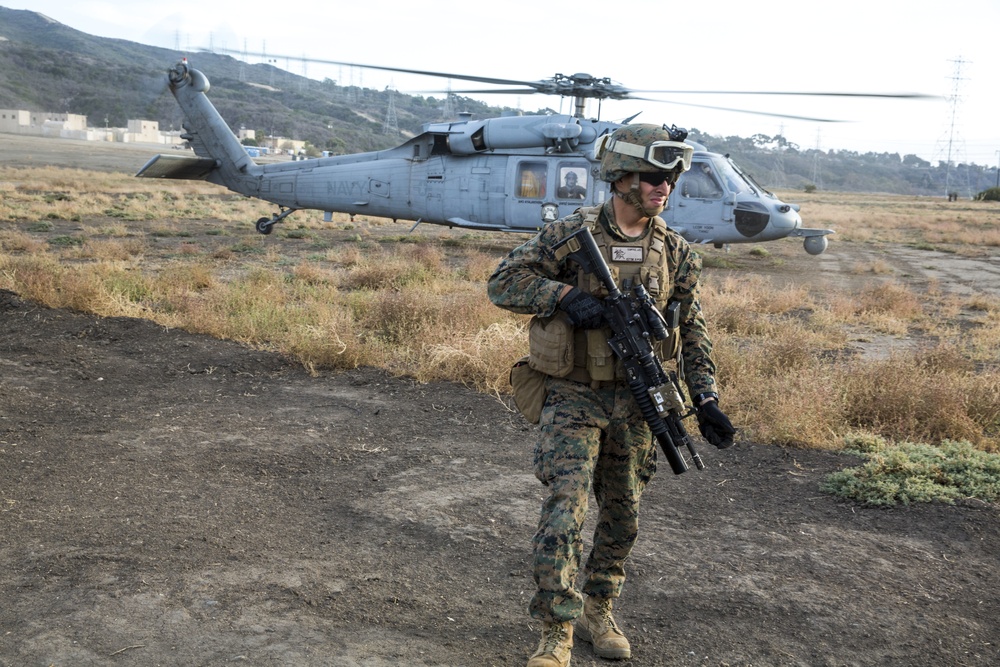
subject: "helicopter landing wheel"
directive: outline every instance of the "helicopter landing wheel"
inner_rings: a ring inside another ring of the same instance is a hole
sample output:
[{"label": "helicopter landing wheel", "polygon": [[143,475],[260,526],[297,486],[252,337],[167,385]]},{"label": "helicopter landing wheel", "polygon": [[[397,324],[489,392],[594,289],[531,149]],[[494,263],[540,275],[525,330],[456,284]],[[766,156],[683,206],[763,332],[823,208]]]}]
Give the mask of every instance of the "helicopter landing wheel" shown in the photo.
[{"label": "helicopter landing wheel", "polygon": [[256,230],[261,234],[268,235],[273,231],[274,219],[266,217],[261,217],[256,223]]},{"label": "helicopter landing wheel", "polygon": [[255,226],[258,232],[265,235],[270,234],[273,230],[274,225],[283,221],[288,216],[296,211],[298,209],[290,208],[282,208],[281,212],[270,217],[263,217],[258,220]]}]

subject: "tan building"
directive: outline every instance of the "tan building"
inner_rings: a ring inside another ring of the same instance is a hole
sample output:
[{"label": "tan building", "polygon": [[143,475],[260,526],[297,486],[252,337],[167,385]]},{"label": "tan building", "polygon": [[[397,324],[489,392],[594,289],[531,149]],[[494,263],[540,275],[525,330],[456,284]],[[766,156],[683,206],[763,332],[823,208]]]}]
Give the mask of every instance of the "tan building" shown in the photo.
[{"label": "tan building", "polygon": [[79,114],[60,114],[48,112],[34,112],[23,110],[0,110],[0,132],[16,134],[22,134],[71,138],[85,138],[87,131],[87,117]]},{"label": "tan building", "polygon": [[30,112],[23,110],[16,110],[0,109],[0,131],[11,134],[19,134],[21,127],[30,127]]},{"label": "tan building", "polygon": [[[20,110],[0,109],[0,133],[29,135],[102,142],[143,143],[180,145],[183,141],[180,137],[182,131],[161,131],[157,121],[138,119],[129,120],[126,128],[104,127],[88,127],[87,117],[79,114],[61,114]],[[271,146],[272,150],[284,154],[297,154],[303,150],[305,142],[279,138],[269,138],[261,144]],[[239,135],[241,139],[255,137],[255,131],[241,128]]]},{"label": "tan building", "polygon": [[137,120],[129,120],[127,130],[120,140],[129,143],[165,143],[165,139],[160,131],[158,122],[155,121],[135,119]]}]

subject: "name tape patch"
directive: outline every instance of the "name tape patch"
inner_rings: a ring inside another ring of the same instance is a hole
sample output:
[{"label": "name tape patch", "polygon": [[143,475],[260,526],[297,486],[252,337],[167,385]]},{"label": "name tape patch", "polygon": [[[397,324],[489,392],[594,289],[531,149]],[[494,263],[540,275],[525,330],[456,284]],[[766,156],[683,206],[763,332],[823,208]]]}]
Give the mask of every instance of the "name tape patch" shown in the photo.
[{"label": "name tape patch", "polygon": [[611,246],[610,253],[612,261],[618,262],[643,263],[643,248],[634,246]]}]

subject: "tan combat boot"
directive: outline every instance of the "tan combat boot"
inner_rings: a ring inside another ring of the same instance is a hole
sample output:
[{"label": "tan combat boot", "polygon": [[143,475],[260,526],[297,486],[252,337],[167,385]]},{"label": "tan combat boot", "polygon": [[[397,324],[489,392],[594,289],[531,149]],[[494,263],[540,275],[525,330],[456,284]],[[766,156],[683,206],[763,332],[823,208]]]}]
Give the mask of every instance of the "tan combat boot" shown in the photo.
[{"label": "tan combat boot", "polygon": [[538,648],[528,661],[527,667],[569,667],[573,642],[573,624],[569,621],[561,623],[554,623],[544,622],[541,640]]},{"label": "tan combat boot", "polygon": [[619,629],[612,615],[612,599],[600,599],[589,596],[585,598],[583,615],[577,620],[576,627],[577,635],[583,640],[592,644],[595,653],[602,658],[615,659],[627,659],[631,657],[630,645],[627,639]]}]

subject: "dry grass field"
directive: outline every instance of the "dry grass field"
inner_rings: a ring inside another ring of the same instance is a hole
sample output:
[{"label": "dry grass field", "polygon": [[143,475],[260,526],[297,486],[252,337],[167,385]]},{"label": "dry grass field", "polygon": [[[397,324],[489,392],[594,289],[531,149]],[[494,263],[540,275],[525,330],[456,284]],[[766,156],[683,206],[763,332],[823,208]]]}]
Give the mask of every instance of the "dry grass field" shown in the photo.
[{"label": "dry grass field", "polygon": [[[493,308],[484,297],[484,281],[518,236],[467,232],[374,219],[341,217],[327,224],[318,212],[299,211],[271,237],[257,236],[251,225],[269,206],[201,183],[143,181],[121,173],[41,167],[0,169],[0,286],[49,306],[68,307],[105,316],[145,317],[165,326],[232,340],[296,358],[309,370],[372,366],[422,381],[451,380],[492,395],[505,395],[508,364],[524,351],[524,320]],[[719,249],[705,247],[704,301],[715,336],[726,400],[751,440],[775,444],[840,449],[847,435],[869,434],[895,441],[968,440],[985,451],[1000,450],[1000,207],[993,203],[888,196],[784,193],[785,198],[800,202],[809,225],[837,229],[830,251],[819,257],[808,256],[794,240]]]},{"label": "dry grass field", "polygon": [[[0,137],[0,554],[7,566],[0,580],[0,665],[84,665],[522,665],[538,637],[524,610],[532,587],[528,555],[541,490],[530,472],[533,431],[511,408],[506,385],[508,364],[525,351],[525,322],[488,304],[483,281],[519,238],[359,218],[323,222],[319,213],[298,212],[267,238],[252,229],[269,207],[204,184],[143,181],[130,177],[156,149],[85,148],[65,142]],[[709,468],[674,477],[664,466],[646,493],[641,540],[633,556],[618,618],[634,642],[634,665],[991,665],[997,662],[1000,519],[995,501],[1000,490],[1000,208],[996,204],[864,195],[780,193],[801,205],[806,224],[837,229],[827,253],[813,258],[793,241],[704,250],[704,304],[715,339],[724,404],[740,430],[738,446],[720,453],[698,444]],[[574,652],[574,666],[606,664],[583,646]]]}]

